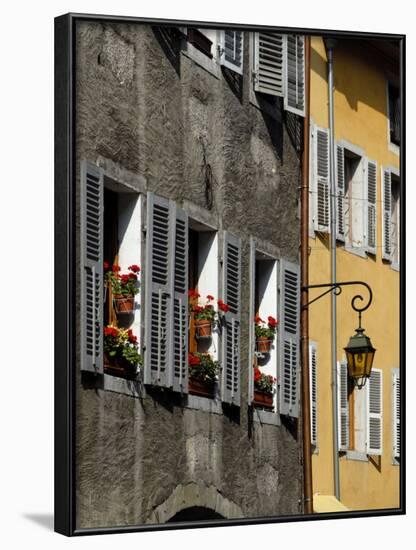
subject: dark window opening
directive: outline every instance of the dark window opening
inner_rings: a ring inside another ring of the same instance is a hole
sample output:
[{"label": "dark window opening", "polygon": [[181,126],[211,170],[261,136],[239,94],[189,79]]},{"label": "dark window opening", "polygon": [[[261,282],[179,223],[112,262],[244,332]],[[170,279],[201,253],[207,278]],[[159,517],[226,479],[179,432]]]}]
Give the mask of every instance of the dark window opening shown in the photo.
[{"label": "dark window opening", "polygon": [[207,35],[207,33],[195,28],[188,28],[187,33],[187,38],[188,42],[192,44],[193,46],[206,55],[211,58],[213,57],[212,51],[212,47],[213,43]]},{"label": "dark window opening", "polygon": [[222,519],[226,518],[213,510],[208,508],[195,506],[182,510],[173,516],[168,522],[169,523],[173,522],[190,521],[209,520]]},{"label": "dark window opening", "polygon": [[389,84],[388,88],[389,112],[389,119],[390,141],[395,144],[400,145],[400,93],[399,88],[390,83]]}]

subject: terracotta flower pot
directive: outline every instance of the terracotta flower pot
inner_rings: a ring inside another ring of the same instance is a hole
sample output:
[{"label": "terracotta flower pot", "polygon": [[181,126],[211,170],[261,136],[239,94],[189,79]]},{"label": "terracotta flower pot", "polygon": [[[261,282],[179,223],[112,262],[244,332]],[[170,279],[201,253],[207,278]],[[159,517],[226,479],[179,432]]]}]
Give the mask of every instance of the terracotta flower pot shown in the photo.
[{"label": "terracotta flower pot", "polygon": [[254,406],[258,406],[270,409],[273,409],[273,394],[260,391],[256,390],[254,390],[254,394],[253,403]]},{"label": "terracotta flower pot", "polygon": [[199,319],[194,321],[195,324],[196,334],[197,337],[207,337],[211,336],[212,332],[212,325],[210,321],[205,319]]},{"label": "terracotta flower pot", "polygon": [[117,313],[132,314],[134,309],[134,295],[125,295],[115,294],[114,297],[115,309]]},{"label": "terracotta flower pot", "polygon": [[268,338],[264,336],[257,338],[257,351],[263,353],[268,353],[270,350],[272,342],[273,341]]},{"label": "terracotta flower pot", "polygon": [[205,382],[195,378],[191,377],[189,378],[188,387],[189,393],[196,395],[211,398],[215,395],[214,394],[215,384],[211,382]]},{"label": "terracotta flower pot", "polygon": [[111,375],[116,376],[127,378],[132,378],[136,376],[136,366],[127,361],[123,358],[117,357],[111,357],[108,353],[104,352],[104,372]]}]

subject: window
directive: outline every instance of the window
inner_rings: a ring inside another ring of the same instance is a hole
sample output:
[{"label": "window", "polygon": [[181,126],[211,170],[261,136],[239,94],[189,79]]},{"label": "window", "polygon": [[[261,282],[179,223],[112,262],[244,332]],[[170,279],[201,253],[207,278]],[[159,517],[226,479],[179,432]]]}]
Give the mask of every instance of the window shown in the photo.
[{"label": "window", "polygon": [[392,266],[398,269],[400,264],[400,178],[398,172],[392,168],[382,168],[382,189],[383,195],[382,200],[383,218],[382,216],[383,255],[383,259],[390,262]]},{"label": "window", "polygon": [[257,32],[250,35],[250,53],[252,70],[253,90],[259,95],[251,94],[251,101],[260,108],[265,108],[270,114],[275,110],[281,108],[277,98],[282,97],[284,109],[303,117],[305,113],[305,92],[304,88],[305,80],[305,62],[304,37],[300,35],[285,35],[268,32]]},{"label": "window", "polygon": [[383,426],[382,393],[382,370],[372,368],[371,375],[364,388],[356,388],[348,375],[347,363],[345,359],[338,363],[338,416],[339,450],[350,453],[350,458],[361,457],[368,455],[381,455],[383,442],[382,437]]},{"label": "window", "polygon": [[80,181],[81,193],[81,330],[81,370],[102,374],[104,370],[103,343],[103,331],[104,323],[131,329],[138,338],[141,346],[140,330],[141,300],[141,293],[135,295],[133,314],[118,315],[114,303],[111,288],[105,292],[103,265],[105,260],[110,264],[118,263],[125,272],[131,264],[139,264],[142,256],[141,227],[141,195],[122,185],[117,185],[111,180],[105,177],[103,170],[91,163],[83,161],[81,165],[81,177]]},{"label": "window", "polygon": [[213,29],[190,28],[182,27],[181,30],[183,36],[182,47],[183,53],[197,64],[218,78],[219,78],[221,73],[220,68],[220,53],[219,49],[220,43],[220,31]]},{"label": "window", "polygon": [[401,114],[400,95],[400,91],[398,87],[393,84],[394,83],[388,82],[388,129],[390,142],[396,145],[400,146],[400,118]]}]

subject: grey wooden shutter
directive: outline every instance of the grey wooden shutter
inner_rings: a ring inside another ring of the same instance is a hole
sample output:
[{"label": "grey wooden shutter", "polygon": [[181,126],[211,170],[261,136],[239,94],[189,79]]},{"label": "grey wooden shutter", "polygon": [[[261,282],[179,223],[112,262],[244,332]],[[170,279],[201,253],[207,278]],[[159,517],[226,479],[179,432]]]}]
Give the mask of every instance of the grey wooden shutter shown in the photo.
[{"label": "grey wooden shutter", "polygon": [[280,34],[267,32],[256,32],[254,35],[254,87],[255,91],[276,96],[284,97],[284,36]]},{"label": "grey wooden shutter", "polygon": [[250,290],[249,301],[250,299],[249,308],[249,353],[248,364],[249,374],[248,403],[251,404],[254,397],[254,367],[253,367],[255,351],[255,329],[254,325],[255,309],[255,266],[256,244],[255,240],[251,236],[250,241],[250,267],[249,265],[250,273],[249,278]]},{"label": "grey wooden shutter", "polygon": [[300,274],[299,265],[283,260],[281,261],[280,286],[280,404],[280,413],[286,415],[293,417],[299,417],[299,332],[300,310],[299,306],[300,302]]},{"label": "grey wooden shutter", "polygon": [[370,377],[367,382],[367,436],[366,451],[368,455],[382,455],[382,449],[383,439],[382,435],[383,425],[382,419],[383,413],[382,400],[383,396],[382,389],[382,370],[373,368]]},{"label": "grey wooden shutter", "polygon": [[310,385],[310,401],[311,431],[311,443],[316,446],[318,439],[317,412],[317,371],[318,365],[317,350],[317,346],[315,342],[310,342],[309,347],[309,363]]},{"label": "grey wooden shutter", "polygon": [[336,164],[337,170],[336,174],[337,180],[337,191],[336,202],[337,208],[336,215],[337,213],[336,226],[336,238],[340,241],[345,242],[345,221],[344,217],[345,189],[345,182],[344,159],[344,149],[342,145],[337,144],[337,153]]},{"label": "grey wooden shutter", "polygon": [[400,375],[398,370],[395,372],[393,372],[393,386],[392,388],[393,394],[393,456],[396,458],[400,458],[400,444],[401,440],[400,435]]},{"label": "grey wooden shutter", "polygon": [[346,360],[343,360],[337,363],[338,408],[338,448],[342,451],[347,451],[349,447],[349,413],[348,390],[348,368]]},{"label": "grey wooden shutter", "polygon": [[382,219],[382,258],[391,261],[392,257],[391,227],[391,174],[389,169],[382,169],[382,210],[383,214]]},{"label": "grey wooden shutter", "polygon": [[243,31],[223,30],[225,31],[221,31],[221,41],[220,60],[221,64],[239,74],[243,74],[243,61],[244,35]]},{"label": "grey wooden shutter", "polygon": [[329,233],[330,229],[330,192],[329,169],[329,138],[328,129],[315,127],[314,152],[314,174],[316,194],[317,194],[316,205],[315,230]]},{"label": "grey wooden shutter", "polygon": [[172,357],[172,339],[171,330],[173,318],[172,312],[173,274],[174,270],[172,249],[175,233],[173,221],[174,217],[171,206],[168,200],[157,196],[152,193],[147,193],[147,213],[145,299],[145,358],[144,383],[166,387],[171,387],[173,382],[171,361]]},{"label": "grey wooden shutter", "polygon": [[305,55],[304,36],[300,35],[287,35],[285,38],[285,84],[284,107],[287,110],[301,116],[305,116]]},{"label": "grey wooden shutter", "polygon": [[222,401],[232,404],[240,406],[240,328],[241,306],[241,241],[229,233],[224,231],[223,252],[223,294],[225,303],[229,305],[229,310],[224,317],[224,323],[222,329]]},{"label": "grey wooden shutter", "polygon": [[104,203],[103,171],[95,165],[84,160],[81,165],[80,193],[81,221],[81,370],[97,373],[103,373],[103,259]]},{"label": "grey wooden shutter", "polygon": [[376,254],[377,244],[377,166],[376,162],[368,160],[367,163],[367,237],[367,251],[372,254]]},{"label": "grey wooden shutter", "polygon": [[188,387],[188,216],[184,211],[176,206],[175,211],[175,233],[174,256],[174,275],[173,324],[173,356],[174,368],[173,389],[182,393],[187,393]]}]

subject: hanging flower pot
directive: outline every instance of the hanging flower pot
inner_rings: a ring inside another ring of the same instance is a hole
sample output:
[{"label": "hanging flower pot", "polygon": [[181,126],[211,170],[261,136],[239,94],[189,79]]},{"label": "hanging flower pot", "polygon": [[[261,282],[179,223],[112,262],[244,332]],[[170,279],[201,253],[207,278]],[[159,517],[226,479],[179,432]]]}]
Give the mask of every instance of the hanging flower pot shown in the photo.
[{"label": "hanging flower pot", "polygon": [[193,353],[189,353],[188,359],[189,367],[189,379],[188,384],[190,393],[196,395],[210,398],[214,397],[218,370],[218,362],[212,359],[211,354],[195,352]]},{"label": "hanging flower pot", "polygon": [[128,314],[132,314],[134,309],[134,295],[128,295],[116,294],[113,296],[116,313]]},{"label": "hanging flower pot", "polygon": [[201,338],[202,337],[210,337],[212,333],[212,324],[210,320],[204,319],[195,319],[194,323],[195,323],[196,336]]},{"label": "hanging flower pot", "polygon": [[254,391],[253,405],[270,409],[273,409],[273,394],[271,393],[255,390]]},{"label": "hanging flower pot", "polygon": [[104,373],[127,378],[135,378],[137,374],[137,369],[141,367],[143,363],[142,358],[138,350],[138,345],[137,338],[130,329],[122,329],[109,325],[104,328]]},{"label": "hanging flower pot", "polygon": [[269,353],[270,351],[271,346],[272,342],[268,337],[264,336],[265,337],[258,337],[256,343],[257,351],[263,353]]}]

